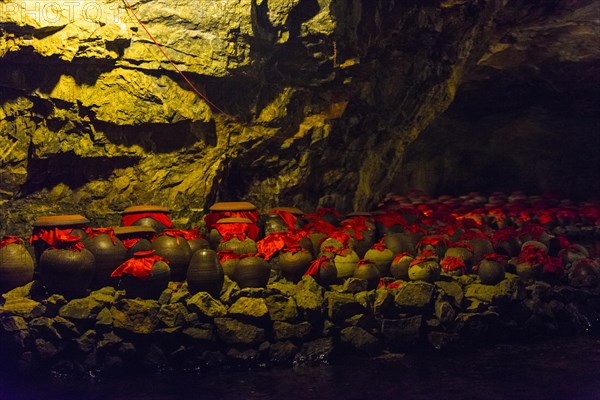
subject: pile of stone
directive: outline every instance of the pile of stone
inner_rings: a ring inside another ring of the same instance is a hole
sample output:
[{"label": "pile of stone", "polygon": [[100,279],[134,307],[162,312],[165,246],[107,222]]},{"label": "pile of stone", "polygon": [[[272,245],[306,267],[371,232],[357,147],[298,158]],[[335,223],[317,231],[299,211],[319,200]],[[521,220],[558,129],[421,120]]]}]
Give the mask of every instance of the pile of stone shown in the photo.
[{"label": "pile of stone", "polygon": [[500,341],[537,340],[553,335],[588,333],[600,319],[600,289],[576,288],[533,281],[526,283],[511,273],[497,285],[482,285],[475,275],[451,276],[443,274],[437,282],[402,282],[367,291],[367,280],[351,278],[327,290],[307,275],[297,285],[273,275],[266,288],[241,288],[227,277],[219,297],[215,298],[205,292],[190,294],[185,283],[172,282],[157,300],[125,297],[125,292],[106,287],[92,292],[86,297],[69,301],[57,294],[47,297],[37,281],[3,294],[0,309],[0,342],[3,362],[27,372],[37,370],[76,374],[92,371],[108,374],[128,370],[192,369],[229,365],[293,365],[329,362],[332,357],[350,354],[369,356],[398,354],[424,347],[441,349]]}]

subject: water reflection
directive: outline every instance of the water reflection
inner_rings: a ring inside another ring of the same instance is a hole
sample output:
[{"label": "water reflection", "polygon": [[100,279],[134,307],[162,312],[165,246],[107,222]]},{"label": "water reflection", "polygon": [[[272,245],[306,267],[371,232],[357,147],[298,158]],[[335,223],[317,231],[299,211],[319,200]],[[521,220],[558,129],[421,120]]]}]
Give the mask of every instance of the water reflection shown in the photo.
[{"label": "water reflection", "polygon": [[600,339],[591,337],[558,339],[531,345],[501,345],[450,355],[428,352],[378,360],[347,360],[326,366],[289,369],[262,369],[251,371],[233,371],[219,370],[195,373],[178,373],[84,381],[71,379],[39,380],[11,379],[4,375],[0,380],[0,400],[44,399],[48,400],[89,399],[118,400],[225,399],[240,399],[255,400],[272,399],[295,400],[330,399],[356,400],[375,399],[487,399],[556,399],[591,400],[600,398]]}]

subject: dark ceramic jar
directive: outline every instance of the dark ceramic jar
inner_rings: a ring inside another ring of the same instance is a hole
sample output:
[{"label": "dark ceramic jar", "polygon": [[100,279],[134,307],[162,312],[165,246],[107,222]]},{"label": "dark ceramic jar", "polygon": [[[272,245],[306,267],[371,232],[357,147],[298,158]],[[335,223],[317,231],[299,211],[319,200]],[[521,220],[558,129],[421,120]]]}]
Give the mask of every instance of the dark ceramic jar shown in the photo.
[{"label": "dark ceramic jar", "polygon": [[279,212],[288,213],[295,217],[295,221],[293,221],[293,226],[289,226],[287,228],[302,229],[306,223],[303,217],[305,212],[295,207],[289,207],[281,206],[279,207],[275,207],[271,210],[274,212]]},{"label": "dark ceramic jar", "polygon": [[188,290],[193,294],[201,291],[208,292],[213,298],[218,298],[222,288],[224,280],[224,273],[216,253],[210,249],[203,248],[196,251],[192,256],[187,273]]},{"label": "dark ceramic jar", "polygon": [[305,274],[311,276],[320,284],[324,286],[329,286],[337,281],[337,271],[335,265],[330,257],[325,256],[321,256],[311,262],[309,268]]},{"label": "dark ceramic jar", "polygon": [[341,279],[345,279],[353,276],[356,268],[358,264],[359,258],[355,251],[347,251],[340,254],[336,254],[333,260],[336,267],[336,272],[338,280]]},{"label": "dark ceramic jar", "polygon": [[395,257],[394,253],[390,250],[383,245],[385,244],[379,243],[372,248],[367,251],[364,257],[365,260],[373,261],[375,265],[378,269],[381,277],[389,276],[391,264]]},{"label": "dark ceramic jar", "polygon": [[115,236],[113,228],[92,228],[88,230],[88,238],[82,242],[85,248],[91,252],[94,256],[96,266],[95,271],[94,278],[92,282],[91,287],[95,289],[107,286],[116,286],[117,282],[110,278],[111,273],[121,264],[125,261],[127,250],[121,241]]},{"label": "dark ceramic jar", "polygon": [[[218,202],[213,204],[209,209],[209,213],[204,218],[207,231],[210,233],[216,223],[223,218],[242,218],[249,219],[251,223],[257,223],[259,219],[259,214],[256,208],[252,203],[240,201],[241,202]],[[251,239],[256,240],[256,236]],[[209,239],[212,246],[213,242]]]},{"label": "dark ceramic jar", "polygon": [[170,269],[171,279],[174,281],[181,281],[185,280],[191,256],[191,249],[186,239],[181,236],[170,236],[167,230],[157,236],[152,243],[152,248],[156,254],[168,260]]},{"label": "dark ceramic jar", "polygon": [[358,212],[356,213],[352,213],[347,215],[348,218],[342,221],[341,223],[343,230],[351,236],[353,240],[353,250],[362,258],[373,245],[375,243],[376,239],[375,225],[370,218],[371,214],[369,213],[362,213]]},{"label": "dark ceramic jar", "polygon": [[446,251],[443,258],[454,257],[463,260],[465,267],[465,273],[470,273],[474,264],[474,254],[471,247],[465,243],[460,242],[459,244],[455,244],[450,246]]},{"label": "dark ceramic jar", "polygon": [[241,288],[254,287],[266,287],[270,277],[270,268],[267,262],[262,258],[254,256],[250,256],[241,258],[233,273],[233,279]]},{"label": "dark ceramic jar", "polygon": [[227,217],[219,220],[215,223],[209,233],[209,239],[210,248],[218,251],[219,245],[223,242],[229,241],[231,239],[236,238],[242,241],[248,239],[255,241],[259,234],[259,227],[249,219],[241,217]]},{"label": "dark ceramic jar", "polygon": [[402,280],[406,281],[409,280],[408,271],[410,264],[414,261],[414,257],[408,253],[403,253],[396,255],[390,266],[390,272],[393,277],[398,280]]},{"label": "dark ceramic jar", "polygon": [[483,259],[479,264],[478,271],[478,275],[480,280],[482,284],[487,285],[495,285],[500,282],[505,278],[505,261],[501,259]]},{"label": "dark ceramic jar", "polygon": [[260,228],[261,233],[259,237],[264,237],[270,234],[279,232],[283,232],[288,231],[288,227],[285,221],[281,218],[279,214],[272,212],[274,213],[270,213],[262,214],[259,219],[258,224]]},{"label": "dark ceramic jar", "polygon": [[217,253],[221,266],[225,275],[232,279],[233,279],[233,274],[238,264],[240,259],[240,255],[233,252],[234,251],[226,250]]},{"label": "dark ceramic jar", "polygon": [[284,278],[289,281],[295,283],[299,282],[304,274],[308,269],[313,259],[312,254],[308,251],[298,246],[293,248],[287,248],[280,251],[279,256],[279,264],[280,270]]},{"label": "dark ceramic jar", "polygon": [[84,248],[78,237],[72,236],[65,236],[60,238],[55,243],[56,248],[49,248],[44,251],[40,258],[40,279],[43,285],[50,294],[60,294],[68,298],[76,298],[86,296],[95,272],[95,262],[93,254],[88,250]]},{"label": "dark ceramic jar", "polygon": [[128,226],[126,227],[114,227],[115,236],[121,241],[127,250],[125,259],[133,258],[135,252],[147,251],[152,248],[152,241],[156,233],[153,228],[145,226]]},{"label": "dark ceramic jar", "polygon": [[409,267],[408,274],[410,281],[423,281],[427,282],[432,283],[439,280],[441,272],[441,268],[438,262],[431,259],[421,260],[420,261],[418,257]]},{"label": "dark ceramic jar", "polygon": [[167,288],[170,278],[170,268],[167,260],[155,254],[154,250],[135,252],[133,258],[126,261],[117,268],[111,276],[120,280],[119,287],[124,290],[127,298],[158,299],[162,293]]},{"label": "dark ceramic jar", "polygon": [[257,247],[256,243],[251,239],[247,238],[243,240],[237,238],[233,238],[223,242],[221,242],[217,248],[217,252],[231,251],[238,255],[249,254],[253,254],[257,253]]},{"label": "dark ceramic jar", "polygon": [[371,290],[376,289],[379,283],[380,277],[379,269],[376,266],[374,261],[362,259],[357,262],[357,267],[354,271],[353,275],[355,278],[364,279],[367,281],[367,290]]},{"label": "dark ceramic jar", "polygon": [[170,229],[172,226],[172,222],[169,217],[169,211],[164,207],[156,205],[139,205],[126,208],[123,212],[122,219],[122,226],[144,226],[152,228],[155,232],[160,233],[166,229]]},{"label": "dark ceramic jar", "polygon": [[40,258],[43,251],[53,246],[58,235],[69,235],[76,236],[83,240],[88,236],[85,232],[90,221],[82,215],[73,214],[70,215],[40,216],[34,221],[32,235],[30,241],[34,249],[36,265],[39,265]]},{"label": "dark ceramic jar", "polygon": [[23,239],[13,236],[5,236],[0,242],[0,293],[4,293],[17,287],[25,285],[33,280],[34,268],[34,262],[32,257],[25,245]]},{"label": "dark ceramic jar", "polygon": [[415,246],[413,242],[409,233],[392,233],[384,236],[382,240],[385,245],[389,249],[395,254],[406,253],[415,254]]}]

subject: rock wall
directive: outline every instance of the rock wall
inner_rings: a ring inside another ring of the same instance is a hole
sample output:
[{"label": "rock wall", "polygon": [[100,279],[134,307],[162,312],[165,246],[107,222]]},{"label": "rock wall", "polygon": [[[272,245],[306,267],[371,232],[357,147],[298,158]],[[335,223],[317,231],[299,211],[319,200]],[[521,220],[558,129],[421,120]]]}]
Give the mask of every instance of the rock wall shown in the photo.
[{"label": "rock wall", "polygon": [[550,193],[568,198],[583,200],[600,197],[600,184],[594,172],[600,170],[600,136],[598,130],[600,115],[597,110],[600,99],[600,49],[585,38],[598,37],[599,20],[589,17],[592,10],[598,10],[598,4],[591,4],[580,9],[571,11],[551,24],[538,20],[517,28],[513,28],[467,73],[452,105],[408,147],[395,189],[400,193],[410,189],[422,189],[430,194],[465,193],[471,191],[491,192],[520,190],[530,193]]},{"label": "rock wall", "polygon": [[[591,2],[545,1],[535,5],[522,1],[466,1],[276,0],[174,0],[0,1],[0,205],[0,231],[26,235],[36,214],[83,213],[99,225],[116,224],[120,210],[132,204],[159,203],[173,210],[174,221],[181,226],[195,225],[206,208],[216,200],[250,200],[263,209],[277,205],[292,205],[308,209],[326,205],[349,211],[368,208],[393,187],[400,174],[405,147],[450,104],[467,71],[512,28],[534,22],[554,21]],[[197,95],[154,44],[135,19],[132,9],[171,58],[203,95]]]},{"label": "rock wall", "polygon": [[273,365],[295,365],[327,363],[339,355],[377,356],[383,354],[389,357],[422,348],[447,349],[474,348],[477,344],[537,340],[553,336],[589,333],[597,329],[600,318],[600,294],[597,288],[578,288],[537,281],[524,282],[509,273],[506,279],[493,286],[482,285],[475,275],[452,277],[445,275],[436,283],[398,281],[392,286],[367,291],[367,281],[351,277],[341,285],[326,289],[307,276],[298,284],[272,278],[267,288],[241,288],[227,278],[219,298],[212,298],[206,291],[190,295],[185,284],[172,282],[157,300],[130,299],[125,292],[108,287],[92,292],[85,298],[68,300],[57,294],[47,297],[37,281],[4,294],[0,299],[0,350],[3,365],[27,374],[37,370],[64,375],[115,374],[125,371],[197,370],[203,367]]}]

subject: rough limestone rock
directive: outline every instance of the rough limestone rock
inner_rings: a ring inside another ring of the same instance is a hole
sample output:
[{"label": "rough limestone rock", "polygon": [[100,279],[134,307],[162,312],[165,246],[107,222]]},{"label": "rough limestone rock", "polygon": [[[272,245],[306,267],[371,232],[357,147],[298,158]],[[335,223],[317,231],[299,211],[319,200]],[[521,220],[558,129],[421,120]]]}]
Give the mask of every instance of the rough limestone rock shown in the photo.
[{"label": "rough limestone rock", "polygon": [[263,298],[257,298],[241,297],[230,307],[228,312],[230,316],[235,317],[242,318],[257,319],[261,319],[265,317],[269,314],[269,310],[267,304]]},{"label": "rough limestone rock", "polygon": [[372,356],[376,355],[381,350],[381,344],[377,337],[376,337],[367,331],[359,327],[353,326],[342,329],[340,337],[341,342],[347,345],[356,351],[365,355]]},{"label": "rough limestone rock", "polygon": [[399,307],[412,310],[422,310],[428,307],[433,301],[436,286],[426,282],[408,282],[399,288],[395,297],[395,302]]},{"label": "rough limestone rock", "polygon": [[458,283],[454,281],[436,281],[435,284],[437,286],[447,295],[452,297],[456,306],[460,306],[464,297],[463,287]]},{"label": "rough limestone rock", "polygon": [[416,344],[419,340],[423,323],[423,317],[419,315],[411,317],[398,319],[383,319],[381,322],[381,328],[380,330],[388,346],[392,349],[396,350],[405,348],[408,346]]},{"label": "rough limestone rock", "polygon": [[245,344],[249,345],[259,343],[265,340],[265,333],[264,329],[253,325],[244,323],[230,318],[215,318],[214,321],[218,337],[226,343],[233,344]]},{"label": "rough limestone rock", "polygon": [[97,301],[95,298],[88,297],[72,300],[59,309],[59,315],[64,318],[79,320],[85,320],[93,317],[95,318],[98,312],[104,308],[104,303]]},{"label": "rough limestone rock", "polygon": [[326,292],[325,297],[328,318],[336,322],[341,322],[354,315],[358,314],[362,314],[365,312],[365,308],[356,300],[355,296],[349,293]]},{"label": "rough limestone rock", "polygon": [[205,324],[204,326],[185,328],[187,329],[182,330],[182,334],[196,341],[212,341],[215,335],[213,326],[210,324]]},{"label": "rough limestone rock", "polygon": [[376,292],[375,300],[373,304],[373,311],[375,316],[382,317],[386,316],[394,311],[394,297],[390,291],[382,288],[383,289],[377,289]]},{"label": "rough limestone rock", "polygon": [[20,316],[28,319],[42,316],[45,312],[45,307],[39,302],[32,300],[32,299],[16,297],[14,298],[10,297],[5,301],[4,305],[0,306],[0,316]]},{"label": "rough limestone rock", "polygon": [[323,337],[312,341],[303,343],[299,351],[294,358],[294,365],[314,365],[327,364],[329,361],[334,349],[334,342],[332,337]]},{"label": "rough limestone rock", "polygon": [[[452,1],[417,3],[360,0],[278,1],[263,0],[131,1],[133,10],[176,65],[203,95],[197,95],[156,47],[122,2],[103,0],[91,2],[55,1],[50,8],[30,1],[3,0],[0,15],[0,90],[0,159],[3,164],[0,230],[26,235],[36,214],[81,212],[105,226],[117,224],[120,211],[133,203],[157,202],[171,209],[174,220],[191,226],[215,199],[248,199],[264,209],[277,204],[294,204],[306,210],[329,205],[343,210],[366,209],[399,184],[398,176],[435,190],[435,177],[461,174],[437,174],[421,164],[402,166],[408,145],[451,104],[463,82],[502,82],[502,72],[517,78],[526,70],[549,88],[559,87],[563,93],[575,79],[557,79],[562,76],[595,78],[595,63],[600,57],[597,47],[594,3],[582,1],[573,3],[475,2]],[[440,168],[459,165],[464,157],[448,158],[440,152],[433,165]],[[473,140],[456,140],[453,127],[450,134],[438,135],[452,142],[469,143]],[[477,93],[502,92],[502,88],[485,86]],[[480,167],[463,166],[485,181]],[[494,133],[497,139],[513,129],[509,126]],[[540,134],[530,134],[534,146],[541,141]],[[474,126],[478,139],[486,127]],[[559,165],[554,156],[544,166]],[[583,76],[572,65],[585,67]],[[474,104],[491,104],[475,97]],[[494,125],[508,126],[500,117]]]},{"label": "rough limestone rock", "polygon": [[27,330],[28,328],[27,323],[23,317],[17,316],[9,316],[0,318],[0,325],[3,332],[13,332],[21,330]]},{"label": "rough limestone rock", "polygon": [[157,318],[167,327],[182,326],[186,321],[187,316],[188,312],[186,307],[181,303],[175,303],[173,304],[165,304],[161,306]]},{"label": "rough limestone rock", "polygon": [[270,319],[273,321],[285,321],[290,322],[298,318],[298,312],[295,300],[291,297],[287,297],[282,295],[275,295],[264,299],[268,309]]},{"label": "rough limestone rock", "polygon": [[469,285],[465,288],[465,297],[470,298],[474,298],[478,300],[496,305],[509,303],[517,294],[518,288],[521,284],[518,278],[513,278],[505,279],[496,285],[484,285],[476,283]]},{"label": "rough limestone rock", "polygon": [[186,303],[189,310],[198,314],[211,318],[221,317],[227,315],[227,308],[223,304],[216,300],[209,294],[206,292],[198,292],[193,296],[189,299],[188,299]]},{"label": "rough limestone rock", "polygon": [[110,308],[113,319],[113,324],[115,328],[125,329],[134,333],[144,334],[148,334],[157,329],[159,322],[157,315],[160,309],[158,302],[154,300],[130,299],[122,299]]},{"label": "rough limestone rock", "polygon": [[269,348],[269,360],[274,363],[279,364],[290,364],[290,363],[298,351],[298,347],[288,340],[284,341],[279,341],[272,344]]},{"label": "rough limestone rock", "polygon": [[284,340],[288,339],[297,340],[304,340],[307,336],[311,334],[313,328],[311,324],[305,321],[300,323],[296,324],[280,321],[275,321],[273,324],[273,328],[274,338],[277,340]]},{"label": "rough limestone rock", "polygon": [[45,317],[39,317],[34,319],[29,322],[29,328],[32,333],[37,337],[39,337],[51,342],[59,343],[59,341],[63,338],[54,326],[54,322],[51,318]]}]

